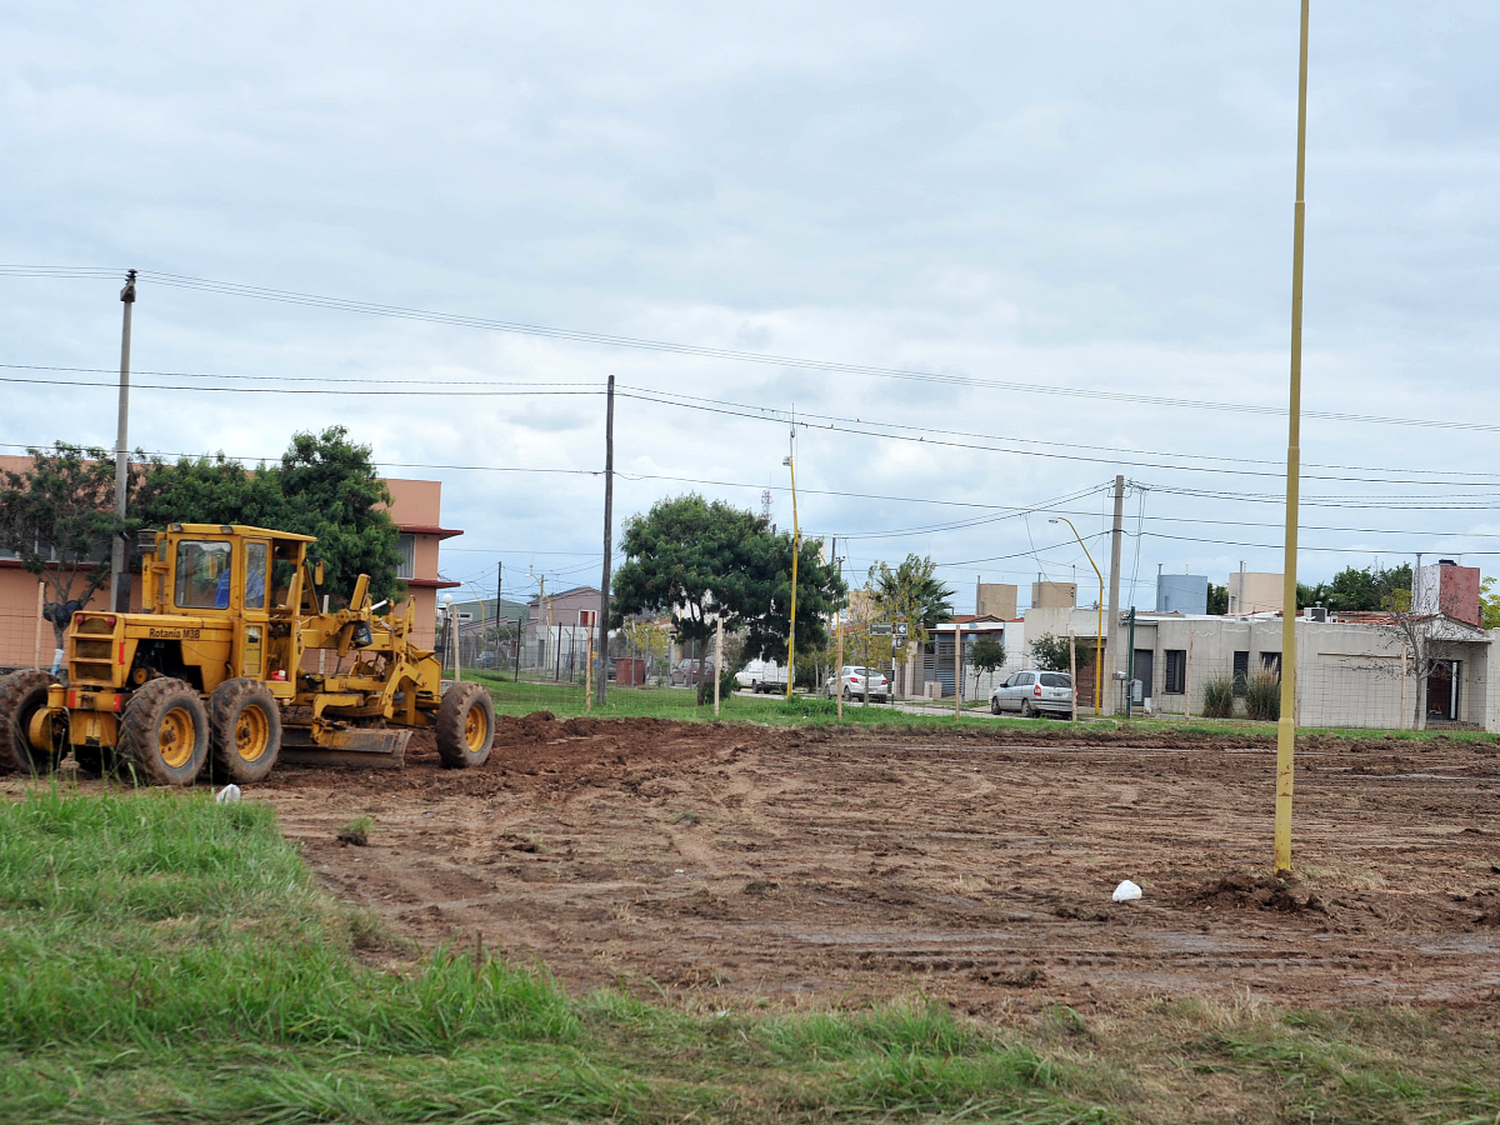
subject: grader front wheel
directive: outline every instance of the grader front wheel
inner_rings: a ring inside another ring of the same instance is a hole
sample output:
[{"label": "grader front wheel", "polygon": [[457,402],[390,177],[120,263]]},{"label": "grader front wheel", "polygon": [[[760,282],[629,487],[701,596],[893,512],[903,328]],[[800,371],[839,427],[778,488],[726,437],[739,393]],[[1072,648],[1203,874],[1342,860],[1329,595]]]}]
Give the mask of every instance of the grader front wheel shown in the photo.
[{"label": "grader front wheel", "polygon": [[209,722],[201,700],[191,686],[180,680],[164,678],[150,681],[132,695],[123,714],[118,752],[122,762],[136,766],[147,780],[164,785],[190,786],[201,771],[207,758],[209,743]]},{"label": "grader front wheel", "polygon": [[279,706],[269,690],[261,682],[248,678],[239,678],[223,682],[209,697],[212,760],[215,775],[242,785],[263,780],[275,765],[281,747],[281,722]]},{"label": "grader front wheel", "polygon": [[493,701],[487,692],[477,684],[460,682],[454,684],[443,697],[436,716],[435,732],[438,753],[445,768],[469,768],[481,766],[487,761],[495,731],[495,721]]}]

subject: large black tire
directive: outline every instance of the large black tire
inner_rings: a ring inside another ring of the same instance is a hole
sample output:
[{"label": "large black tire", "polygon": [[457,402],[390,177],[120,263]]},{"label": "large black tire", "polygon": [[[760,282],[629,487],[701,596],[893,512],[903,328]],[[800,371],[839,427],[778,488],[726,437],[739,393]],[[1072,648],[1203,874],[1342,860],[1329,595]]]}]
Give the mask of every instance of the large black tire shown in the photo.
[{"label": "large black tire", "polygon": [[1035,712],[1029,699],[1022,701],[1021,710],[1021,717],[1030,719],[1035,716]]},{"label": "large black tire", "polygon": [[991,700],[991,713],[998,716],[1001,712],[1001,709],[998,698],[992,697]]},{"label": "large black tire", "polygon": [[67,750],[67,728],[65,722],[55,725],[55,735],[50,745],[34,746],[29,739],[28,728],[35,713],[46,704],[49,686],[56,680],[48,671],[27,668],[0,679],[0,772],[22,771],[37,774],[53,771]]},{"label": "large black tire", "polygon": [[282,734],[280,709],[269,689],[262,682],[249,678],[227,680],[211,693],[208,703],[212,770],[215,779],[244,784],[262,781],[273,768],[279,755]]},{"label": "large black tire", "polygon": [[471,768],[481,766],[488,760],[496,728],[493,700],[479,684],[460,682],[454,684],[443,697],[437,713],[435,728],[437,750],[445,768]]},{"label": "large black tire", "polygon": [[159,784],[183,786],[192,784],[204,767],[209,752],[209,721],[199,694],[184,681],[159,677],[133,693],[126,706],[122,719],[118,753],[122,768],[132,768],[140,779]]}]

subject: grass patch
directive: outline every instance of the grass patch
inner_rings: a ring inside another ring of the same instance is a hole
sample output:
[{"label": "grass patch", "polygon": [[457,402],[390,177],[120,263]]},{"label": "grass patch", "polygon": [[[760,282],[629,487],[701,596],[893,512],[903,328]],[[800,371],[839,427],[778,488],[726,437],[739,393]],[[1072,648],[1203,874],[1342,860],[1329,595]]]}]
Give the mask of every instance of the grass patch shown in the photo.
[{"label": "grass patch", "polygon": [[[297,851],[279,836],[271,807],[250,802],[217,806],[206,793],[150,791],[86,797],[53,786],[0,807],[0,1100],[6,1122],[136,1120],[227,1122],[616,1120],[677,1121],[691,1116],[776,1121],[787,1115],[846,1115],[870,1106],[964,1108],[985,1100],[1043,1099],[1025,1120],[1054,1121],[1078,1111],[1063,1092],[1027,1082],[1005,1045],[958,1025],[943,1011],[902,1011],[809,1022],[698,1015],[609,993],[571,1001],[546,973],[472,950],[441,949],[395,973],[362,966],[351,952],[367,935],[314,887]],[[822,1052],[803,1050],[814,1038],[830,1045]]]},{"label": "grass patch", "polygon": [[1106,1016],[1057,1007],[1000,1029],[960,1018],[921,997],[851,1012],[787,1012],[668,1006],[615,990],[570,999],[544,971],[449,947],[389,973],[362,966],[350,953],[363,936],[352,911],[321,896],[266,805],[216,805],[207,794],[153,791],[96,796],[40,788],[0,808],[0,1104],[5,1122],[171,1121],[248,1123],[614,1120],[644,1123],[828,1121],[1190,1122],[1211,1104],[1247,1121],[1491,1122],[1500,1111],[1500,1042],[1480,1013],[1389,1009],[1308,1013],[1251,1004],[1140,1002]]}]

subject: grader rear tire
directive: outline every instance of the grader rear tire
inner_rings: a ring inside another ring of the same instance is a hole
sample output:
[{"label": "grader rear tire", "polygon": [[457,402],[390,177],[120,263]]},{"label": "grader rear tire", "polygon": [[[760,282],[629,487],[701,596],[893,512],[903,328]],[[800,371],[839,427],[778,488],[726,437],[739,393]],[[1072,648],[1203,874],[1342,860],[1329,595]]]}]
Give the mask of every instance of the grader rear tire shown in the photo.
[{"label": "grader rear tire", "polygon": [[487,692],[477,684],[460,682],[453,685],[443,697],[436,716],[435,731],[438,752],[444,768],[471,768],[482,766],[488,759],[495,731],[495,719],[493,701]]},{"label": "grader rear tire", "polygon": [[156,784],[186,786],[191,784],[202,770],[207,759],[209,743],[209,722],[201,699],[191,686],[181,680],[161,678],[149,682],[132,695],[123,714],[118,752],[123,767],[134,767],[139,777]]},{"label": "grader rear tire", "polygon": [[53,771],[66,751],[67,728],[65,723],[54,723],[54,737],[48,746],[33,746],[27,731],[37,710],[46,705],[49,686],[56,681],[50,673],[36,669],[19,671],[0,679],[0,773],[19,771],[39,774]]},{"label": "grader rear tire", "polygon": [[208,704],[212,769],[215,779],[245,784],[263,780],[275,766],[281,745],[281,720],[279,706],[268,688],[261,682],[248,678],[239,678],[223,682],[210,696]]}]

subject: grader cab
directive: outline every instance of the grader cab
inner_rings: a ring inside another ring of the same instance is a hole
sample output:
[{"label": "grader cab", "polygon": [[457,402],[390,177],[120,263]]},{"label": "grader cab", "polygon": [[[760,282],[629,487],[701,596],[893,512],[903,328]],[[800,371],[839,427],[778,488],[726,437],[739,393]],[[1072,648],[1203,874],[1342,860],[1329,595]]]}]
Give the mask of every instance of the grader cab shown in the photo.
[{"label": "grader cab", "polygon": [[348,607],[328,612],[321,565],[307,561],[310,536],[238,525],[172,524],[165,532],[147,532],[142,569],[143,613],[125,614],[85,610],[74,615],[66,638],[67,683],[39,670],[20,671],[0,680],[0,766],[43,772],[71,752],[81,767],[92,770],[125,769],[155,783],[186,785],[205,775],[219,781],[254,782],[264,778],[281,758],[330,765],[400,766],[413,729],[432,727],[441,761],[450,768],[478,767],[487,760],[495,727],[493,704],[482,687],[458,681],[443,693],[440,665],[433,653],[413,644],[413,603],[399,616],[377,614],[385,605],[370,605],[368,575],[359,575]]}]

